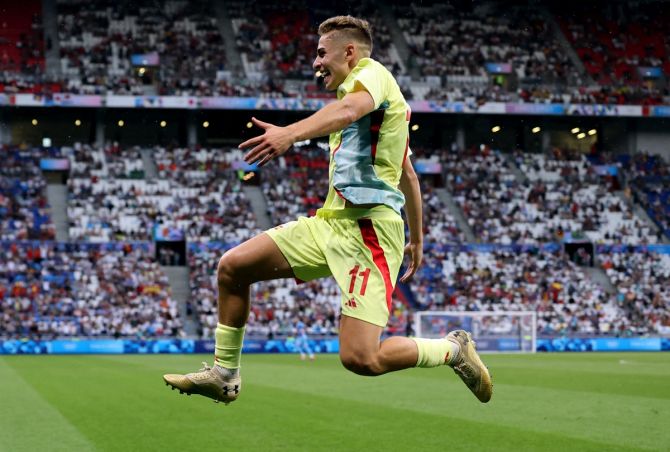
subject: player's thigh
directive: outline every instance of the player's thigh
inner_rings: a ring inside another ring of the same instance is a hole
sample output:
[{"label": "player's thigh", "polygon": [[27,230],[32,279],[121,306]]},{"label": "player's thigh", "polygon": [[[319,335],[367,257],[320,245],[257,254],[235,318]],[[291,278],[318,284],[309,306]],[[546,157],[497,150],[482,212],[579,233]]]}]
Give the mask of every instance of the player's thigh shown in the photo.
[{"label": "player's thigh", "polygon": [[294,277],[304,282],[332,275],[323,250],[324,245],[321,238],[329,236],[332,231],[316,217],[301,217],[297,220],[289,222],[266,231],[267,235],[274,241],[287,261],[293,272]]},{"label": "player's thigh", "polygon": [[375,360],[380,348],[380,339],[383,329],[379,326],[357,318],[342,315],[340,321],[340,330],[339,334],[340,348],[340,359],[346,368],[370,366]]},{"label": "player's thigh", "polygon": [[217,275],[220,282],[225,282],[230,279],[238,283],[251,283],[259,281],[295,277],[291,266],[273,239],[266,233],[261,233],[226,252],[219,261]]}]

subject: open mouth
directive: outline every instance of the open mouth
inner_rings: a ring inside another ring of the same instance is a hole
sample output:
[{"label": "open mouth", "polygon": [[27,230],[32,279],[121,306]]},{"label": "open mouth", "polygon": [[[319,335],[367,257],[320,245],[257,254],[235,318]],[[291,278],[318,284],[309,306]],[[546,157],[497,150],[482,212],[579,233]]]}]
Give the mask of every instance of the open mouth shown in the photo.
[{"label": "open mouth", "polygon": [[330,72],[329,71],[324,69],[324,70],[317,71],[315,74],[317,78],[325,79],[326,77],[330,76]]}]

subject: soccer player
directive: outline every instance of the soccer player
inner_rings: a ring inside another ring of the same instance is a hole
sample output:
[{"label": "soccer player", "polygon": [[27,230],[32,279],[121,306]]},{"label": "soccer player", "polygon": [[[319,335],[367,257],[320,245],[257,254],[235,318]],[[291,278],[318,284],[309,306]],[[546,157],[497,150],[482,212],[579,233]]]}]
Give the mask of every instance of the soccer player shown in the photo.
[{"label": "soccer player", "polygon": [[[414,275],[422,261],[423,248],[421,201],[418,179],[408,156],[410,110],[393,76],[379,63],[371,58],[372,38],[369,22],[350,16],[336,16],[320,24],[317,54],[313,66],[329,91],[336,91],[337,99],[307,118],[284,127],[251,118],[265,132],[240,144],[240,148],[249,149],[244,160],[262,165],[288,151],[295,142],[330,135],[329,191],[323,207],[312,217],[303,217],[260,234],[225,253],[218,263],[218,323],[215,333],[214,365],[186,375],[170,374],[164,376],[165,383],[188,394],[197,394],[228,403],[237,399],[241,386],[239,370],[245,324],[249,311],[249,286],[257,281],[281,278],[295,278],[304,281],[333,276],[342,292],[340,331],[340,359],[345,368],[360,375],[374,376],[413,367],[451,366],[481,402],[488,402],[492,394],[491,376],[478,355],[470,333],[461,330],[453,331],[441,339],[393,337],[380,341],[391,307],[391,297],[404,253],[409,255],[409,266],[400,281],[406,282]],[[404,224],[400,213],[404,204],[409,228],[409,243],[405,246]]]},{"label": "soccer player", "polygon": [[300,358],[304,361],[308,357],[312,362],[315,358],[314,352],[312,350],[309,344],[309,339],[307,335],[307,328],[305,324],[302,320],[298,320],[295,325],[296,336],[295,339],[295,346],[296,350],[300,353]]}]

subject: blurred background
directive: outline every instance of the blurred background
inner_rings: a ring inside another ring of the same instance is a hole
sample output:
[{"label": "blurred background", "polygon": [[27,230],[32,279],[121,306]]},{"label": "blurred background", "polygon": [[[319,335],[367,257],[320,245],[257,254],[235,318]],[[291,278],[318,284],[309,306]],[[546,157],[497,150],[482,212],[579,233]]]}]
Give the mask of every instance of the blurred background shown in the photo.
[{"label": "blurred background", "polygon": [[[387,334],[416,334],[415,312],[449,312],[453,315],[424,315],[422,334],[439,334],[458,325],[473,327],[489,350],[530,350],[525,342],[540,350],[670,350],[670,93],[670,9],[665,1],[523,2],[366,2],[327,4],[313,0],[263,1],[131,1],[25,0],[0,4],[0,353],[119,352],[210,352],[216,320],[215,266],[224,251],[265,229],[316,211],[327,193],[328,144],[326,139],[297,143],[294,150],[261,169],[244,164],[236,144],[261,132],[250,124],[251,115],[282,126],[308,115],[334,98],[319,85],[311,66],[316,51],[318,23],[332,15],[349,14],[367,19],[373,25],[374,57],[392,71],[412,109],[411,148],[424,193],[425,263],[411,283],[397,285]],[[318,351],[336,351],[340,293],[333,280],[325,279],[299,285],[283,280],[253,286],[247,351],[291,351],[296,322],[305,322]],[[457,316],[460,311],[476,311],[486,315]],[[531,312],[529,317],[507,315],[509,311]],[[104,339],[75,342],[71,338]]]}]

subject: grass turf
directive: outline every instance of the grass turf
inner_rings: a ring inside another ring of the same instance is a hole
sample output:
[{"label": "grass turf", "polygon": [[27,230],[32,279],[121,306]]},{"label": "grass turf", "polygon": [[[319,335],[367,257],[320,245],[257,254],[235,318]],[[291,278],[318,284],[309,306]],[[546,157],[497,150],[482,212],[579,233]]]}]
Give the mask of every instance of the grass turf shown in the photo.
[{"label": "grass turf", "polygon": [[670,353],[559,354],[484,356],[494,375],[494,397],[489,404],[480,404],[450,369],[413,369],[376,378],[359,377],[342,369],[336,356],[320,355],[315,362],[302,362],[294,355],[244,355],[243,360],[243,389],[239,401],[225,407],[198,396],[188,397],[169,390],[162,382],[162,373],[192,371],[211,356],[176,355],[62,356],[0,356],[0,450],[14,451],[91,450],[127,451],[246,450],[384,450],[515,450],[563,451],[568,450],[670,450]]}]

